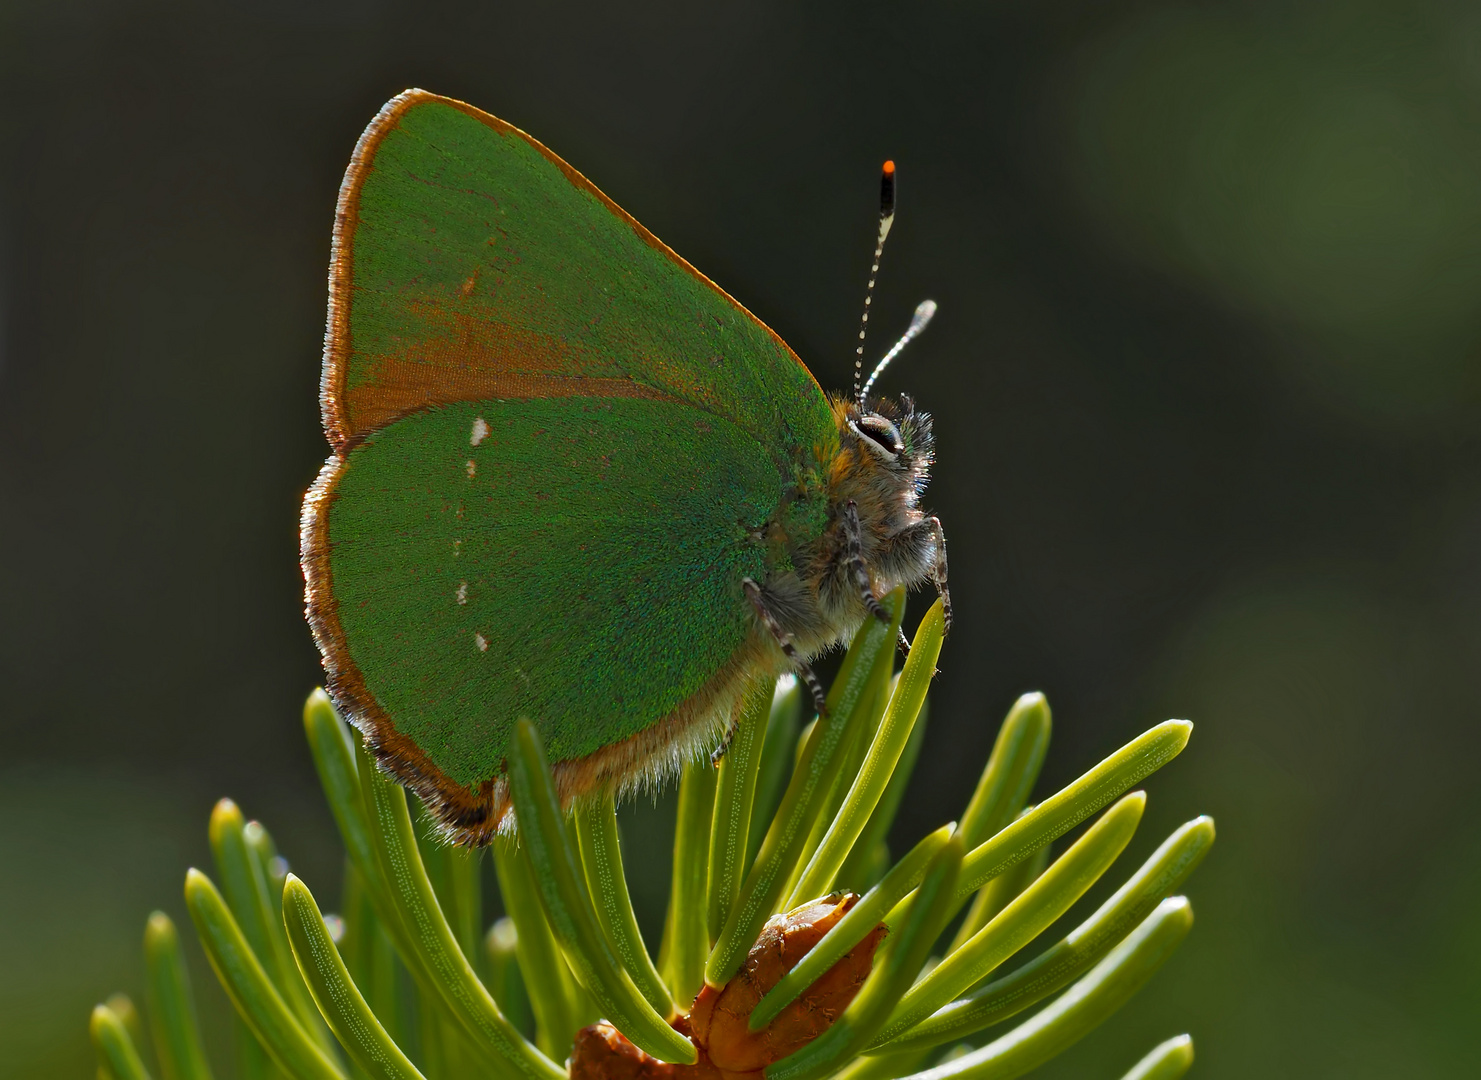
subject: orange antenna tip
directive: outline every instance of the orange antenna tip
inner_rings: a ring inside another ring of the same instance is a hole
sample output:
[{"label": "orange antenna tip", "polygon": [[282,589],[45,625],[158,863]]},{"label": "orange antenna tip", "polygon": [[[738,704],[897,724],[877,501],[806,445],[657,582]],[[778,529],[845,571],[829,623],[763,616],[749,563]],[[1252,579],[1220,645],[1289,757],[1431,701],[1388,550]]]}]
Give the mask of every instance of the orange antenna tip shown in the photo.
[{"label": "orange antenna tip", "polygon": [[880,205],[876,243],[866,290],[866,297],[855,350],[854,375],[853,389],[856,402],[862,407],[863,399],[861,390],[863,351],[868,325],[871,302],[883,247],[892,225],[895,211],[895,165],[892,159],[884,162],[880,185]]}]

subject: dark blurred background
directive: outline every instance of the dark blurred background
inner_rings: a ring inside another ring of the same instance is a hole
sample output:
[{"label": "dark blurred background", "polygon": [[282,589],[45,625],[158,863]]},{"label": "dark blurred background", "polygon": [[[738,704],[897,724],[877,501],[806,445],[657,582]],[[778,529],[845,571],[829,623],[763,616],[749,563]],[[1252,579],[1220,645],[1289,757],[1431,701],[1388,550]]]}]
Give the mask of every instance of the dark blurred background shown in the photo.
[{"label": "dark blurred background", "polygon": [[[898,844],[959,813],[1005,709],[1025,689],[1048,692],[1057,730],[1041,793],[1167,715],[1197,721],[1189,751],[1148,785],[1152,803],[1128,864],[1195,812],[1215,814],[1221,840],[1190,888],[1199,924],[1178,957],[1122,1014],[1042,1075],[1114,1078],[1157,1040],[1191,1030],[1202,1077],[1460,1077],[1481,1074],[1481,837],[1477,833],[1481,598],[1481,7],[1458,0],[1198,2],[1099,0],[899,5],[564,5],[328,3],[7,2],[0,13],[0,801],[0,1074],[90,1077],[87,1009],[113,989],[140,990],[142,920],[157,905],[183,922],[182,870],[207,861],[208,808],[226,793],[263,821],[321,896],[337,888],[339,849],[300,733],[299,706],[320,671],[301,613],[297,503],[325,454],[316,397],[335,191],[357,135],[386,98],[412,84],[468,100],[534,133],[782,334],[827,386],[844,386],[872,236],[879,161],[900,162],[900,208],[875,307],[880,349],[926,295],[941,302],[939,320],[887,379],[936,413],[941,462],[929,494],[950,535],[957,627],[943,656],[925,754],[895,836]],[[197,951],[193,968],[213,1038],[226,1036],[222,998]],[[652,927],[664,883],[645,874],[638,898]]]}]

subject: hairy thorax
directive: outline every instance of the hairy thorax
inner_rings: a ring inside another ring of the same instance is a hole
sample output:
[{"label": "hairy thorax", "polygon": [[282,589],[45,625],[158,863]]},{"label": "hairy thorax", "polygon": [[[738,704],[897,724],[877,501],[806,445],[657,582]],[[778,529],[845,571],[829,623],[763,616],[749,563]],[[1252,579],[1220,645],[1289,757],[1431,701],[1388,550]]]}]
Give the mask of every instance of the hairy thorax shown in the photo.
[{"label": "hairy thorax", "polygon": [[920,506],[933,458],[931,419],[906,396],[899,403],[882,397],[859,403],[849,397],[831,399],[838,440],[822,452],[815,468],[788,495],[777,518],[769,525],[774,570],[761,585],[765,604],[802,653],[812,656],[850,635],[870,612],[869,600],[902,585],[911,587],[930,581],[945,593],[944,537],[938,520],[925,514]]}]

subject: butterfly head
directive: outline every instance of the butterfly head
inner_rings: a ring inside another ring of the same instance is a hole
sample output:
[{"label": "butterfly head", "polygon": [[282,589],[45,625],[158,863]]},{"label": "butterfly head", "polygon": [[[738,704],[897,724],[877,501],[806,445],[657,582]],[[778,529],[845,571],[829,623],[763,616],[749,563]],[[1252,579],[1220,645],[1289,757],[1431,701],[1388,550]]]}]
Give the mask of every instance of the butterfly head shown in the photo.
[{"label": "butterfly head", "polygon": [[866,530],[887,537],[921,516],[917,507],[926,487],[934,457],[934,443],[931,418],[906,394],[896,399],[881,396],[867,398],[861,403],[850,397],[835,397],[833,405],[839,440],[838,452],[828,471],[829,501],[836,507],[853,501]]},{"label": "butterfly head", "polygon": [[882,396],[846,403],[840,416],[843,440],[859,452],[861,464],[867,463],[884,478],[889,478],[910,488],[913,495],[919,497],[925,488],[934,454],[934,440],[930,414],[918,409],[910,395],[901,395],[898,401]]}]

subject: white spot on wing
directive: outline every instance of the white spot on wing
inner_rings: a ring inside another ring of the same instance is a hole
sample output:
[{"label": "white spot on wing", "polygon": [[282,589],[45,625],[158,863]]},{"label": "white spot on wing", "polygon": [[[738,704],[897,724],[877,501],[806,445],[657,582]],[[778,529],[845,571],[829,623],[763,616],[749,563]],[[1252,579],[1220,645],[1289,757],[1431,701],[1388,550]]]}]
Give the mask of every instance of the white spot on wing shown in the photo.
[{"label": "white spot on wing", "polygon": [[476,464],[474,460],[470,459],[466,463],[466,473],[469,479],[474,478],[476,471]]},{"label": "white spot on wing", "polygon": [[475,633],[474,638],[474,642],[477,648],[482,652],[487,651],[488,643],[481,633]]},{"label": "white spot on wing", "polygon": [[459,539],[455,539],[452,541],[454,549],[454,557],[457,557],[460,553],[460,546],[463,540]]},{"label": "white spot on wing", "polygon": [[477,447],[486,438],[490,430],[488,424],[482,417],[478,417],[473,422],[470,440],[470,446]]},{"label": "white spot on wing", "polygon": [[461,605],[466,604],[467,600],[467,592],[468,586],[466,581],[462,581],[456,591],[456,602]]}]

